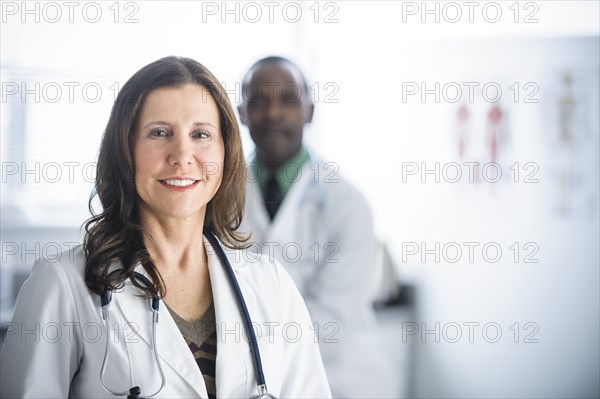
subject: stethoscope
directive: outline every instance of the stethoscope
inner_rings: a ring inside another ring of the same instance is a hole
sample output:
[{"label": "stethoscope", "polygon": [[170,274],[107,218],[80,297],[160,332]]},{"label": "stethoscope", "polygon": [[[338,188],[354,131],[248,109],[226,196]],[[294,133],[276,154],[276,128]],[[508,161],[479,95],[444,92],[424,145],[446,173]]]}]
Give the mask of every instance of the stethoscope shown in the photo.
[{"label": "stethoscope", "polygon": [[[261,359],[255,332],[252,326],[252,322],[241,290],[236,278],[232,267],[223,249],[217,239],[209,229],[205,227],[204,234],[216,252],[229,280],[244,322],[244,327],[248,335],[256,376],[258,393],[250,399],[278,399],[268,392],[263,371]],[[144,396],[144,398],[154,398],[160,395],[165,388],[166,380],[158,354],[156,342],[156,327],[158,320],[160,299],[157,290],[149,279],[140,273],[134,271],[134,278],[151,291],[152,295],[150,303],[152,311],[152,344],[155,362],[161,378],[161,384],[157,391],[151,395]],[[116,396],[125,396],[129,399],[136,399],[141,398],[141,390],[138,386],[132,387],[129,391],[115,392],[108,387],[104,380],[104,376],[108,360],[109,340],[107,337],[102,367],[100,373],[101,382],[105,390],[109,393]],[[108,308],[112,298],[112,292],[109,287],[105,287],[101,296],[102,317],[105,321],[107,332],[109,331],[109,315]],[[120,272],[118,270],[111,273]]]}]

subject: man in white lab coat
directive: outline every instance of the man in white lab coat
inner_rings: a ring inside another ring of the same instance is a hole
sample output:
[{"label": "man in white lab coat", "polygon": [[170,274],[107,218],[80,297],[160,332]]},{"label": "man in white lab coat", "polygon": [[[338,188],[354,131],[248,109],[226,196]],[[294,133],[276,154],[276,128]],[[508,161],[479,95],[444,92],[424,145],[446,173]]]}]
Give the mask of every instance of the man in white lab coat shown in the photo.
[{"label": "man in white lab coat", "polygon": [[332,391],[334,397],[373,398],[399,396],[399,378],[393,375],[392,365],[377,334],[370,289],[375,257],[375,242],[370,209],[364,197],[340,175],[338,164],[323,161],[302,144],[304,126],[312,120],[314,107],[305,78],[297,66],[288,60],[280,57],[268,57],[254,64],[244,77],[242,102],[238,108],[242,121],[248,128],[257,149],[249,164],[250,174],[242,231],[251,232],[252,249],[269,255],[280,261],[291,275],[304,298],[314,323],[314,338],[318,340]]}]

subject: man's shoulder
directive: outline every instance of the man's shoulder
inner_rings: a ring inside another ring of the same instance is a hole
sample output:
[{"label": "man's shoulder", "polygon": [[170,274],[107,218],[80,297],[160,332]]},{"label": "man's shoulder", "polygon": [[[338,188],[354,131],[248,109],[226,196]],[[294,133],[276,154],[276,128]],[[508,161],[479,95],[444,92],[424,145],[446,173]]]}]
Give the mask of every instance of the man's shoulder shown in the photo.
[{"label": "man's shoulder", "polygon": [[318,157],[311,158],[305,167],[306,172],[313,181],[320,189],[324,190],[331,196],[341,199],[358,201],[366,205],[365,197],[353,182],[347,178],[342,171],[341,165],[334,161],[325,159]]}]

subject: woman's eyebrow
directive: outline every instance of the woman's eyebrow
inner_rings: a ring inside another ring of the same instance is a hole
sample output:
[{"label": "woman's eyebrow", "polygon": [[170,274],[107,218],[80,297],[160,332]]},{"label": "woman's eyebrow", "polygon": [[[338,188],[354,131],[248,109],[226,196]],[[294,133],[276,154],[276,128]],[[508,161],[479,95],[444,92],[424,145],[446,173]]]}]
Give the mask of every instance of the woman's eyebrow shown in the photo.
[{"label": "woman's eyebrow", "polygon": [[[157,125],[162,126],[170,126],[171,124],[167,122],[163,121],[152,121],[143,126],[144,130],[145,129],[151,126]],[[194,127],[201,126],[210,126],[216,129],[218,128],[212,123],[210,122],[196,122],[192,124]]]},{"label": "woman's eyebrow", "polygon": [[192,125],[197,126],[210,126],[216,129],[218,128],[212,123],[210,122],[196,122]]},{"label": "woman's eyebrow", "polygon": [[143,126],[143,129],[147,128],[151,126],[156,125],[169,126],[170,124],[166,122],[162,121],[152,121]]}]

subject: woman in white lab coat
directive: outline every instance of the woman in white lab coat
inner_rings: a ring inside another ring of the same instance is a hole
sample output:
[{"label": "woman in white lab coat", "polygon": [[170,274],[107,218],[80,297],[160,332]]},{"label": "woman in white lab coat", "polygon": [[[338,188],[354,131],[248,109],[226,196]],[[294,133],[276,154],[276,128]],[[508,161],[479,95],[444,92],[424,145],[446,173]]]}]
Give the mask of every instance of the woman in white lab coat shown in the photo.
[{"label": "woman in white lab coat", "polygon": [[[322,398],[331,396],[308,312],[291,278],[274,260],[233,249],[243,247],[244,237],[237,233],[244,203],[245,170],[237,122],[227,96],[217,79],[204,67],[191,59],[168,57],[143,67],[124,85],[116,101],[103,138],[97,169],[96,191],[104,210],[87,221],[85,243],[55,258],[38,260],[18,296],[13,322],[9,325],[0,365],[1,397],[115,397],[108,391],[128,394],[131,387],[140,386],[142,397],[186,397],[252,397],[258,393],[256,370],[241,312],[218,251],[203,232],[211,230],[227,251],[256,334],[268,392],[278,397]],[[100,297],[108,286],[113,297],[107,309],[109,328],[104,325]],[[153,313],[149,303],[152,295],[162,298],[154,339]],[[199,325],[209,333],[194,341],[187,328],[197,332]],[[154,287],[143,284],[134,271],[146,277]],[[153,347],[157,348],[158,360],[154,358]]]}]

